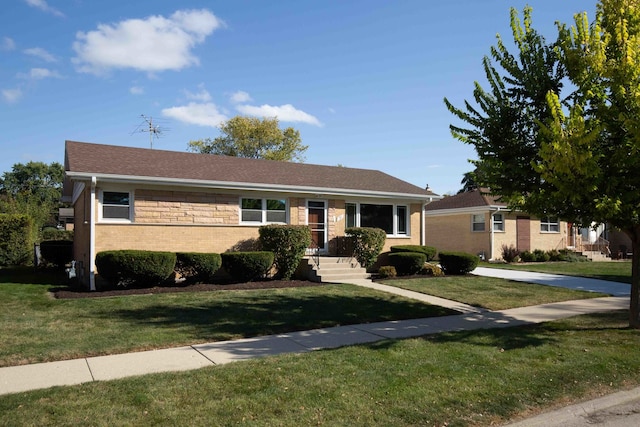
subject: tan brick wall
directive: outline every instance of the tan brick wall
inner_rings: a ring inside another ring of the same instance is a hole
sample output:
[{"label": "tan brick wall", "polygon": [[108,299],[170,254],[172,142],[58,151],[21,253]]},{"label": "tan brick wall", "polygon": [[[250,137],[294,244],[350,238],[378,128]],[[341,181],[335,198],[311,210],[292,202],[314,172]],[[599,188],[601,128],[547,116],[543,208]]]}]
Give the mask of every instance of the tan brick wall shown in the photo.
[{"label": "tan brick wall", "polygon": [[[493,237],[493,247],[491,251],[490,213],[485,213],[485,232],[471,232],[471,213],[426,218],[426,241],[428,246],[434,246],[439,250],[454,250],[477,254],[484,251],[488,259],[502,259],[502,245],[516,246],[517,238],[517,231],[516,218],[522,213],[510,213],[504,212],[504,232],[495,231]],[[565,248],[567,240],[567,222],[560,222],[560,233],[541,233],[540,228],[540,220],[531,217],[530,224],[530,230],[531,250],[537,249],[548,250]]]},{"label": "tan brick wall", "polygon": [[239,197],[235,195],[225,195],[212,193],[200,192],[165,191],[140,189],[135,191],[134,198],[134,222],[140,224],[150,223],[157,224],[201,224],[234,225],[239,223]]},{"label": "tan brick wall", "polygon": [[222,253],[242,243],[258,238],[258,227],[236,226],[205,226],[183,225],[151,225],[129,224],[96,224],[96,252],[107,250],[128,249],[167,251],[177,252],[181,251],[190,252],[211,252]]},{"label": "tan brick wall", "polygon": [[472,218],[470,213],[442,216],[427,216],[425,222],[425,237],[426,245],[435,247],[439,251],[461,251],[476,254],[484,252],[488,259],[490,252],[490,230],[489,214],[485,213],[485,231],[481,232],[472,232]]}]

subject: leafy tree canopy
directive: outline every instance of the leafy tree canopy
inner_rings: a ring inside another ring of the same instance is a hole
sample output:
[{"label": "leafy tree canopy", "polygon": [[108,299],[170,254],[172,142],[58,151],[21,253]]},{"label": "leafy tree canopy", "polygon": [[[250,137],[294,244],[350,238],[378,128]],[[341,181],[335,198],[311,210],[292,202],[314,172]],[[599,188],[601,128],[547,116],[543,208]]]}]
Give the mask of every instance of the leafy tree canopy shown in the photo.
[{"label": "leafy tree canopy", "polygon": [[278,118],[265,118],[261,119],[242,116],[236,116],[223,123],[220,127],[221,136],[212,139],[208,138],[189,142],[188,149],[194,152],[240,157],[285,161],[293,161],[304,162],[303,154],[309,147],[302,144],[299,131],[291,127],[280,129]]},{"label": "leafy tree canopy", "polygon": [[[446,106],[468,127],[451,126],[452,135],[462,141],[474,145],[478,155],[477,166],[482,185],[501,195],[514,208],[539,215],[556,215],[579,224],[608,223],[618,227],[630,237],[633,247],[630,325],[640,329],[640,159],[640,0],[600,0],[597,5],[595,20],[590,23],[586,13],[576,14],[573,26],[558,23],[558,39],[550,44],[532,28],[530,8],[524,8],[524,26],[519,22],[517,11],[511,10],[511,24],[517,55],[509,54],[499,37],[497,47],[491,48],[491,56],[501,70],[497,69],[489,58],[485,58],[484,67],[490,89],[486,92],[476,81],[473,93],[477,107],[466,101],[463,109],[457,108],[445,99]],[[561,96],[563,78],[569,79],[571,92]]]}]

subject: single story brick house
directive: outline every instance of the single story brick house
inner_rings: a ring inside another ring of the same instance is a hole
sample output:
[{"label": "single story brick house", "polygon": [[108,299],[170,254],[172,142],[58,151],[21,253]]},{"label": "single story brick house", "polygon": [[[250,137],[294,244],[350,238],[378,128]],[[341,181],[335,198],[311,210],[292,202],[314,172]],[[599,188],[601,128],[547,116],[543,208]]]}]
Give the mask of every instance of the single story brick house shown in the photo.
[{"label": "single story brick house", "polygon": [[426,222],[425,226],[426,244],[444,251],[461,251],[476,254],[487,260],[498,260],[502,258],[502,245],[514,246],[520,251],[563,249],[571,246],[572,233],[568,224],[555,217],[537,218],[522,212],[508,210],[506,203],[500,201],[499,197],[491,195],[486,190],[479,189],[440,199],[427,205],[425,209]]},{"label": "single story brick house", "polygon": [[312,231],[314,244],[322,254],[333,255],[338,251],[338,241],[348,226],[379,227],[387,232],[386,251],[393,244],[425,244],[425,206],[441,196],[376,170],[371,170],[243,158],[66,141],[64,197],[74,207],[74,255],[80,279],[93,290],[95,286],[95,256],[100,251],[118,249],[133,249],[166,251],[221,252],[239,248],[258,237],[259,226],[267,224],[289,224],[308,225]]}]

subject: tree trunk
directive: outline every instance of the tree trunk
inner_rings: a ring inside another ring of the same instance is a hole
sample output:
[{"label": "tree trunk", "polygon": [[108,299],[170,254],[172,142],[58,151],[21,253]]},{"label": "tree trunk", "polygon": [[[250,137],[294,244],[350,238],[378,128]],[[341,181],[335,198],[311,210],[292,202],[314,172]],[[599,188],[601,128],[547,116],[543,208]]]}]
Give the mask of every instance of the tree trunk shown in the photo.
[{"label": "tree trunk", "polygon": [[633,255],[632,256],[632,274],[630,300],[629,321],[631,328],[640,329],[640,226],[637,226],[632,229],[627,231],[627,235],[631,238]]}]

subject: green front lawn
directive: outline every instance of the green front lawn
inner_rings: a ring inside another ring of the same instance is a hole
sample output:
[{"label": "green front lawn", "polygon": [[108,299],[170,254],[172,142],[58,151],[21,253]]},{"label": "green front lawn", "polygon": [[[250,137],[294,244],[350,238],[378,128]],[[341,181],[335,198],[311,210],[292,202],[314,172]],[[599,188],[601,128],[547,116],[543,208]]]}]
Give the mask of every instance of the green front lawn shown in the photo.
[{"label": "green front lawn", "polygon": [[0,341],[0,366],[4,366],[177,346],[350,324],[457,314],[451,310],[352,285],[329,285],[316,287],[237,291],[220,291],[127,296],[63,300],[53,299],[48,291],[55,286],[55,277],[35,275],[29,270],[19,272],[0,271],[0,321],[3,337]]},{"label": "green front lawn", "polygon": [[162,425],[227,426],[235,425],[268,426],[473,426],[501,425],[513,419],[640,384],[640,358],[638,354],[638,331],[627,328],[628,312],[620,311],[610,314],[588,315],[540,325],[504,329],[455,332],[420,338],[393,340],[297,355],[285,355],[178,373],[168,373],[0,396],[0,425],[22,426],[43,425],[145,426]]},{"label": "green front lawn", "polygon": [[530,271],[557,274],[562,274],[600,279],[626,283],[631,283],[631,261],[611,261],[609,262],[549,262],[518,264],[506,264],[482,263],[478,266],[486,267]]},{"label": "green front lawn", "polygon": [[466,304],[491,310],[500,310],[563,301],[608,296],[604,294],[573,290],[548,286],[510,281],[496,278],[473,276],[449,276],[447,277],[397,279],[381,281],[385,284],[439,297],[458,301]]}]

